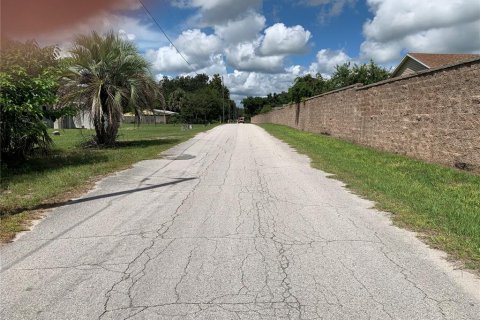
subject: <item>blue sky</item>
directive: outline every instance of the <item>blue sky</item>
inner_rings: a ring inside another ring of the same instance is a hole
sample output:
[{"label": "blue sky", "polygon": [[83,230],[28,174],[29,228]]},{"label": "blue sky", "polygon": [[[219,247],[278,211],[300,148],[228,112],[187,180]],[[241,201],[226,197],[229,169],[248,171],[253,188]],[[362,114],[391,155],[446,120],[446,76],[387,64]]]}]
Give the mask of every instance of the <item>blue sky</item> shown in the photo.
[{"label": "blue sky", "polygon": [[[343,50],[351,56],[357,56],[362,40],[362,26],[365,21],[373,17],[365,2],[359,1],[346,2],[344,9],[333,17],[327,10],[331,10],[331,3],[323,6],[309,6],[300,2],[282,0],[280,1],[263,1],[261,6],[256,9],[266,18],[265,26],[270,26],[276,23],[282,23],[288,26],[300,25],[311,32],[308,53],[289,56],[288,62],[295,64],[307,64],[315,60],[315,54],[321,49],[326,47],[336,50]],[[157,21],[173,41],[182,31],[198,27],[191,19],[197,14],[196,8],[178,8],[167,1],[162,3],[154,0],[143,0],[143,2],[151,12]],[[152,22],[142,8],[133,13],[125,12],[125,14],[134,16],[143,20],[147,25]],[[215,33],[212,27],[208,26],[201,29],[207,34]],[[154,49],[154,47],[143,46],[140,50]],[[153,30],[158,29],[152,25]]]},{"label": "blue sky", "polygon": [[114,30],[137,44],[140,50],[152,63],[152,71],[157,78],[197,73],[222,74],[233,98],[238,102],[247,95],[262,95],[286,90],[298,76],[321,73],[325,77],[329,76],[336,65],[349,61],[355,63],[366,62],[370,59],[388,68],[396,65],[406,52],[467,52],[480,53],[480,1],[476,0],[254,0],[142,0],[174,43],[191,64],[187,65],[144,11],[138,0],[118,0],[119,5],[114,9],[105,10],[68,30],[48,36],[50,41],[64,39],[64,48],[68,47],[68,37],[79,32]]}]

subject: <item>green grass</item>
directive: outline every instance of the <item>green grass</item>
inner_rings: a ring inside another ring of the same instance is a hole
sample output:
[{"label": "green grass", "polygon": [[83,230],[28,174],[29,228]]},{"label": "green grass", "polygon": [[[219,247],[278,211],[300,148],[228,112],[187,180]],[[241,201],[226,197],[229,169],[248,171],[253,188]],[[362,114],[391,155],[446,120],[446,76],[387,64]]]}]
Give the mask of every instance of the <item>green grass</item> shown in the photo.
[{"label": "green grass", "polygon": [[130,167],[133,163],[146,159],[159,158],[159,153],[177,144],[192,138],[195,134],[212,128],[212,126],[195,125],[193,130],[181,131],[180,126],[166,125],[142,125],[138,128],[131,125],[123,125],[120,129],[117,148],[85,148],[81,146],[91,138],[94,130],[81,130],[75,129],[61,130],[61,136],[52,136],[55,143],[53,150],[49,155],[37,157],[21,163],[2,167],[1,173],[0,222],[0,239],[6,241],[12,238],[16,232],[23,230],[28,226],[28,220],[36,217],[35,210],[53,207],[57,204],[88,189],[96,179],[104,175]]},{"label": "green grass", "polygon": [[300,131],[284,126],[269,124],[260,125],[274,136],[288,143],[299,152],[310,157],[312,161],[312,166],[335,175],[335,178],[345,182],[349,188],[358,194],[376,202],[379,209],[393,213],[393,219],[396,224],[417,231],[433,247],[441,249],[449,253],[453,259],[463,261],[468,268],[480,270],[480,176],[437,165],[431,164],[405,157],[360,146],[334,138]]}]

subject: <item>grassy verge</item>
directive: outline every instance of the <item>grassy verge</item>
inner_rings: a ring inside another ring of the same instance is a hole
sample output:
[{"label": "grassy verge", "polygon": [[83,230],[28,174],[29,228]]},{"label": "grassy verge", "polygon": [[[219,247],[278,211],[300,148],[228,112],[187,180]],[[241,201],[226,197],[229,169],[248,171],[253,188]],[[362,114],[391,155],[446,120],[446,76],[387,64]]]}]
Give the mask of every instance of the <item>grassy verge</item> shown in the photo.
[{"label": "grassy verge", "polygon": [[417,231],[431,246],[448,252],[452,258],[463,261],[467,267],[480,271],[480,176],[414,160],[409,158],[356,145],[330,137],[300,131],[280,125],[266,124],[260,125],[274,136],[288,143],[298,151],[311,157],[313,167],[335,174],[335,178],[345,182],[350,189],[363,196],[376,202],[379,209],[392,212],[394,221],[399,225]]},{"label": "grassy verge", "polygon": [[94,132],[90,130],[62,130],[60,136],[52,136],[56,145],[51,154],[31,159],[20,164],[1,168],[0,213],[0,239],[5,242],[14,237],[17,232],[24,230],[28,227],[28,220],[38,217],[38,210],[54,207],[58,203],[87,190],[99,178],[110,173],[124,169],[141,160],[156,158],[159,153],[177,144],[192,138],[195,134],[212,128],[212,126],[205,127],[201,125],[195,126],[193,130],[182,131],[179,126],[167,125],[142,125],[138,128],[131,125],[125,125],[120,128],[118,147],[105,149],[91,148],[84,148],[80,145],[90,139]]}]

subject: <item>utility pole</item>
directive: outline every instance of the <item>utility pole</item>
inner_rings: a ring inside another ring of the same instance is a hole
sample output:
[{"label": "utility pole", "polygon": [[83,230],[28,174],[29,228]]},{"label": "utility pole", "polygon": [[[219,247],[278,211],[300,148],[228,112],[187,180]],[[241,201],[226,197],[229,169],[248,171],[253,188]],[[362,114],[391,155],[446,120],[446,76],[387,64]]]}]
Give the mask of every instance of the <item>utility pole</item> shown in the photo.
[{"label": "utility pole", "polygon": [[222,84],[222,89],[221,87],[222,91],[222,123],[224,123],[225,118],[224,101],[224,88],[223,75],[221,76]]}]

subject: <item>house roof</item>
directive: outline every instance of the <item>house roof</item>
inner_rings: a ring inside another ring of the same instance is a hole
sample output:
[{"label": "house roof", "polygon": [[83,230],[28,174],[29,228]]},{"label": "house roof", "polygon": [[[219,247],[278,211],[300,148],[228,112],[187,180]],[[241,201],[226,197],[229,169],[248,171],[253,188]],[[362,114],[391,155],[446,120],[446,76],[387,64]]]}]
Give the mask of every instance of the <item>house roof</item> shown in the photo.
[{"label": "house roof", "polygon": [[401,68],[408,60],[408,59],[412,59],[416,61],[427,68],[427,69],[431,69],[457,63],[462,61],[476,58],[480,58],[480,54],[442,54],[420,53],[408,53],[394,70],[391,74],[391,77],[396,77],[398,72]]},{"label": "house roof", "polygon": [[[150,110],[142,110],[142,114],[145,116],[162,115],[174,115],[179,113],[171,111],[166,110],[164,111],[160,109],[154,109]],[[132,112],[122,114],[125,116],[133,116],[136,115]]]},{"label": "house roof", "polygon": [[459,62],[465,60],[476,58],[480,58],[480,54],[442,54],[420,53],[410,53],[406,56],[409,56],[413,58],[430,69],[439,67]]},{"label": "house roof", "polygon": [[153,109],[154,113],[158,115],[164,115],[162,114],[169,115],[174,115],[179,113],[171,111],[167,110],[164,110],[166,111],[159,109]]}]

